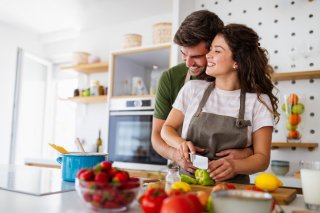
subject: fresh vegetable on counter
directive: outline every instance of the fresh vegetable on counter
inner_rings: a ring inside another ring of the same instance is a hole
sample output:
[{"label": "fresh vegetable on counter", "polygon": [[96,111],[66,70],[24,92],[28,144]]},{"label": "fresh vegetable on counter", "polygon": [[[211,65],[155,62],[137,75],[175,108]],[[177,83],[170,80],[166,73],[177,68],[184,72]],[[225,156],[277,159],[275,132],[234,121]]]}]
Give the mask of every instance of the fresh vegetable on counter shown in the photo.
[{"label": "fresh vegetable on counter", "polygon": [[206,186],[210,186],[214,185],[215,181],[210,177],[208,172],[205,170],[201,169],[197,169],[195,172],[195,177],[197,181],[200,185]]},{"label": "fresh vegetable on counter", "polygon": [[181,181],[190,184],[199,184],[205,186],[210,186],[214,185],[215,181],[210,177],[208,172],[206,170],[202,169],[197,169],[195,172],[195,178],[189,176],[185,174],[182,174],[181,177]]},{"label": "fresh vegetable on counter", "polygon": [[140,200],[140,203],[144,213],[159,213],[161,209],[163,201],[168,197],[168,196],[164,190],[165,189],[157,188],[150,188],[152,189],[148,189],[143,195]]}]

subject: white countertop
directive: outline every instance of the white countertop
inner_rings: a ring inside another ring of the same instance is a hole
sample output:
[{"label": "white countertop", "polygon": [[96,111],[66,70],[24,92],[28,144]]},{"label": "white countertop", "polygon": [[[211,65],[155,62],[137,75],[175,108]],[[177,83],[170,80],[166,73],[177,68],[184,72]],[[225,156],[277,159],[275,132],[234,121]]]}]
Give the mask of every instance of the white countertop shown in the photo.
[{"label": "white countertop", "polygon": [[[81,201],[76,191],[59,193],[50,195],[40,196],[35,196],[18,193],[4,190],[0,190],[1,212],[16,213],[44,213],[42,212],[49,213],[88,213],[95,212],[85,205],[85,202]],[[294,210],[305,210],[302,195],[298,195],[296,199],[288,206],[281,206],[285,213],[290,213]],[[128,212],[142,212],[139,205],[136,203]]]},{"label": "white countertop", "polygon": [[[71,191],[39,196],[32,195],[9,191],[0,189],[0,202],[1,212],[16,213],[44,213],[42,212],[49,213],[86,213],[95,212],[85,205],[85,203],[81,200],[76,191]],[[288,206],[282,206],[285,212],[286,213],[290,213],[294,210],[305,210],[304,206],[303,197],[302,195],[298,195],[296,199]],[[126,212],[141,212],[140,206],[136,202],[131,209]],[[0,166],[0,172],[8,168],[8,166]],[[28,180],[20,184],[29,185]],[[46,169],[51,170],[59,171],[59,170],[51,168]],[[32,169],[31,167],[28,168]]]}]

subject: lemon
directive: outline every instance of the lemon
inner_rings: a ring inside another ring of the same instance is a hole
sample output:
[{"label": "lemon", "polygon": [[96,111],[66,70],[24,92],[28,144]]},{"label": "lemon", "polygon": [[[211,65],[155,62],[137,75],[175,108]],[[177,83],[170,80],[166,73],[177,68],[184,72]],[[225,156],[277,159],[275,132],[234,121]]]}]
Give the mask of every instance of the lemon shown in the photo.
[{"label": "lemon", "polygon": [[283,185],[283,184],[278,178],[278,177],[273,175],[273,174],[266,173],[262,173],[258,175],[255,180],[255,185],[256,187],[265,191],[271,192],[274,191]]},{"label": "lemon", "polygon": [[179,181],[177,182],[176,182],[171,185],[171,189],[176,190],[181,190],[185,192],[187,192],[191,191],[191,188],[189,184],[184,182]]}]

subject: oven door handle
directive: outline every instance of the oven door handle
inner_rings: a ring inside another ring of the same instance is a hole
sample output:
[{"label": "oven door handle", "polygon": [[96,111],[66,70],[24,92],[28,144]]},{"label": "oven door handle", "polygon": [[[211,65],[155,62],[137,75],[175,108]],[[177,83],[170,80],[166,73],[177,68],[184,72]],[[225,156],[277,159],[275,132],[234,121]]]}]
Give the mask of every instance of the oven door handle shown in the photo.
[{"label": "oven door handle", "polygon": [[135,115],[153,115],[154,113],[154,111],[111,111],[110,114],[110,116],[120,116]]}]

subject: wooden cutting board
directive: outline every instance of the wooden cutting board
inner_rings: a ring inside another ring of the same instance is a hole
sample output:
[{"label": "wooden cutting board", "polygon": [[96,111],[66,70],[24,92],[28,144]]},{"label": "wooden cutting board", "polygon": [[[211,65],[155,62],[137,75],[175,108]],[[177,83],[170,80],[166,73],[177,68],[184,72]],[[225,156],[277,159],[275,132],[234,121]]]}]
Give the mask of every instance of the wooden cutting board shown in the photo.
[{"label": "wooden cutting board", "polygon": [[[276,203],[280,205],[287,205],[291,203],[296,197],[296,191],[295,189],[285,188],[279,188],[275,191],[270,193],[273,197]],[[208,193],[210,193],[212,189],[213,186],[208,186],[194,185],[190,185],[193,192],[194,191],[204,191]],[[252,186],[253,185],[237,184],[233,184],[235,185],[237,189],[243,189],[248,186]]]}]

